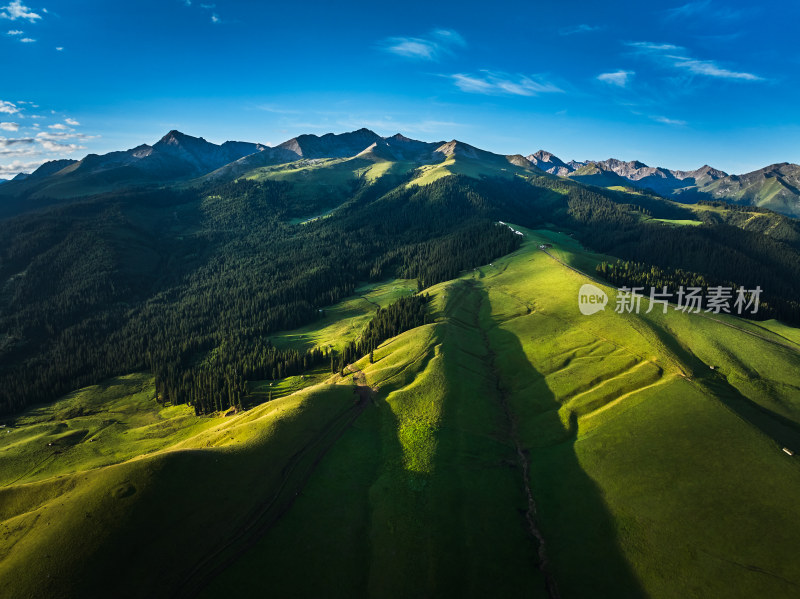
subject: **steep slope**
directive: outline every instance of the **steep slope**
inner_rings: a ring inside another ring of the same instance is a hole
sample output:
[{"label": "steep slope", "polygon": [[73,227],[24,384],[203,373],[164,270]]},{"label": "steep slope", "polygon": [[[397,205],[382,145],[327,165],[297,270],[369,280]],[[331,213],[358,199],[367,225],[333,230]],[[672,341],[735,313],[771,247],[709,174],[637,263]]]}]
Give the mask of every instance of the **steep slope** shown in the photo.
[{"label": "steep slope", "polygon": [[702,182],[697,187],[688,189],[676,196],[678,200],[699,198],[729,201],[737,204],[759,206],[793,216],[800,216],[800,165],[788,163],[781,163],[768,166],[762,169],[742,175],[731,175]]},{"label": "steep slope", "polygon": [[575,167],[564,162],[559,158],[551,153],[544,150],[540,150],[526,157],[533,165],[548,173],[560,176],[566,176],[570,173],[575,170]]},{"label": "steep slope", "polygon": [[204,174],[240,158],[264,150],[264,145],[242,142],[228,142],[218,145],[172,130],[153,146],[144,145],[125,151],[112,152],[104,155],[91,154],[79,161],[63,160],[46,163],[24,180],[3,187],[2,195],[22,197],[33,199],[68,198],[98,193],[128,187],[141,186],[155,183],[164,184]]},{"label": "steep slope", "polygon": [[[797,333],[768,322],[764,327],[724,316],[714,320],[682,313],[618,314],[612,311],[616,291],[606,286],[610,309],[588,317],[577,313],[577,293],[590,279],[572,269],[599,261],[568,236],[513,226],[525,234],[519,251],[431,288],[435,321],[385,341],[373,353],[320,384],[233,416],[199,421],[200,431],[151,455],[95,469],[60,471],[58,462],[77,452],[91,456],[115,430],[100,431],[94,444],[72,432],[73,420],[103,417],[73,413],[59,434],[46,429],[38,444],[56,436],[59,453],[41,467],[52,472],[0,490],[4,544],[0,563],[3,596],[231,596],[384,596],[634,597],[703,596],[791,598],[800,582],[800,568],[791,551],[800,532],[799,469],[781,447],[800,443],[800,345],[793,349],[787,337]],[[359,335],[351,323],[385,302],[365,289],[329,311],[330,318],[316,326],[275,336],[281,346],[338,345]],[[372,387],[371,400],[361,405],[352,387]],[[549,256],[537,247],[550,243]]]},{"label": "steep slope", "polygon": [[296,137],[281,143],[277,148],[287,150],[295,154],[297,158],[305,158],[309,159],[320,158],[337,158],[354,156],[372,144],[382,140],[380,136],[365,127],[356,131],[339,134],[330,133],[320,136],[307,134]]}]

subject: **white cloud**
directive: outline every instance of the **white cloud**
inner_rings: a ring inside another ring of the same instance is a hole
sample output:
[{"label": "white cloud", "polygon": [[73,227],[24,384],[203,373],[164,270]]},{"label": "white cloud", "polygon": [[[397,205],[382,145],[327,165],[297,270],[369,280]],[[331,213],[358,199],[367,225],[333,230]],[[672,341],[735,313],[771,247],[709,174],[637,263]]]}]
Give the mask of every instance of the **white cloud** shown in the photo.
[{"label": "white cloud", "polygon": [[66,124],[56,123],[58,124],[49,125],[48,128],[58,130],[67,130],[70,128],[65,125]]},{"label": "white cloud", "polygon": [[11,178],[21,172],[29,172],[34,170],[43,164],[47,160],[41,160],[30,162],[23,162],[18,160],[6,165],[0,164],[0,177],[5,178]]},{"label": "white cloud", "polygon": [[619,87],[627,87],[630,79],[636,72],[620,70],[615,72],[603,73],[597,76],[597,79],[605,83]]},{"label": "white cloud", "polygon": [[56,47],[55,50],[59,52],[63,51],[65,49],[62,47]]},{"label": "white cloud", "polygon": [[709,0],[701,0],[694,2],[689,2],[685,4],[665,11],[669,18],[689,18],[706,11],[710,7],[711,1]]},{"label": "white cloud", "polygon": [[220,23],[221,21],[220,17],[216,14],[212,14],[211,17],[211,22],[217,24],[215,23]]},{"label": "white cloud", "polygon": [[0,18],[4,18],[12,20],[23,19],[30,21],[32,23],[41,19],[41,16],[31,11],[31,9],[21,3],[20,0],[12,0],[9,5],[0,8]]},{"label": "white cloud", "polygon": [[25,43],[32,43],[36,42],[36,39],[26,37],[21,39],[20,42]]},{"label": "white cloud", "polygon": [[675,126],[684,126],[688,123],[682,120],[672,119],[662,116],[652,116],[652,120],[663,124]]},{"label": "white cloud", "polygon": [[0,100],[0,113],[13,114],[19,114],[20,110],[16,105],[10,102]]},{"label": "white cloud", "polygon": [[400,56],[413,59],[437,61],[448,55],[453,55],[455,48],[467,46],[462,36],[455,31],[446,29],[438,29],[431,32],[427,37],[394,37],[386,39],[381,45],[385,51]]},{"label": "white cloud", "polygon": [[0,136],[0,155],[5,156],[11,156],[32,155],[36,153],[34,144],[36,140],[32,138],[15,138],[9,139]]},{"label": "white cloud", "polygon": [[12,122],[0,122],[0,130],[15,132],[19,130],[19,124]]},{"label": "white cloud", "polygon": [[42,131],[36,134],[36,140],[43,140],[61,142],[72,140],[79,140],[84,141],[97,138],[99,136],[92,136],[78,133],[71,129],[64,131]]},{"label": "white cloud", "polygon": [[62,143],[41,139],[39,142],[45,151],[53,153],[70,153],[79,150],[87,149],[86,147],[70,143]]},{"label": "white cloud", "polygon": [[80,124],[77,120],[70,118],[66,118],[65,121],[66,124],[73,126],[79,126]]},{"label": "white cloud", "polygon": [[7,35],[16,36],[25,34],[24,33],[24,31],[20,30],[9,30],[7,33]]},{"label": "white cloud", "polygon": [[671,57],[676,59],[675,67],[689,70],[693,74],[703,75],[712,77],[730,79],[752,81],[763,81],[765,78],[746,72],[738,72],[719,67],[714,61],[706,60],[697,60],[681,57]]},{"label": "white cloud", "polygon": [[0,148],[6,148],[18,145],[29,145],[34,143],[36,141],[32,138],[12,138],[10,139],[0,136]]},{"label": "white cloud", "polygon": [[626,45],[641,50],[639,51],[647,52],[682,51],[683,48],[675,45],[662,43],[644,42],[627,42]]},{"label": "white cloud", "polygon": [[627,42],[628,46],[636,49],[640,53],[647,55],[664,65],[674,68],[687,71],[692,74],[718,78],[745,81],[765,81],[763,77],[751,73],[729,70],[718,65],[716,61],[710,60],[701,60],[691,57],[686,49],[672,44],[645,42]]},{"label": "white cloud", "polygon": [[586,24],[578,24],[580,25],[569,27],[564,27],[559,30],[559,34],[563,36],[576,34],[583,33],[587,33],[600,30],[603,27],[599,26],[594,26]]},{"label": "white cloud", "polygon": [[728,6],[724,7],[720,6],[710,0],[698,0],[664,11],[664,13],[667,19],[681,19],[686,20],[702,18],[717,25],[721,19],[730,20],[739,19],[758,10],[759,7],[752,6],[745,8],[732,8]]},{"label": "white cloud", "polygon": [[481,75],[454,74],[449,76],[458,88],[465,92],[492,95],[506,95],[533,96],[543,93],[564,92],[560,88],[548,82],[541,82],[524,75],[511,76],[503,73],[496,73],[484,70]]}]

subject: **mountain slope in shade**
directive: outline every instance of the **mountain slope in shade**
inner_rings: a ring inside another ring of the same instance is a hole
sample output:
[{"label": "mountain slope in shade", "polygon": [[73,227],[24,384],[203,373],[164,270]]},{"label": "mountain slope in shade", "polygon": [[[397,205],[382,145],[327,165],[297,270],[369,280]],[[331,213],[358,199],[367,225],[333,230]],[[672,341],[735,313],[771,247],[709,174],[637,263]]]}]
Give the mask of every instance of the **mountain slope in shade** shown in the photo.
[{"label": "mountain slope in shade", "polygon": [[145,144],[129,150],[112,152],[104,155],[90,154],[81,160],[59,160],[46,163],[25,179],[3,188],[3,194],[14,195],[26,195],[33,198],[66,198],[144,184],[167,183],[197,176],[221,167],[246,155],[265,150],[266,146],[260,144],[244,142],[226,142],[220,145],[173,130],[152,146]]},{"label": "mountain slope in shade", "polygon": [[322,136],[307,134],[296,137],[282,143],[276,147],[286,150],[296,155],[296,159],[305,158],[340,158],[354,156],[372,144],[384,139],[369,129],[363,128],[356,131],[339,134],[328,133]]},{"label": "mountain slope in shade", "polygon": [[[513,168],[571,178],[582,183],[603,187],[632,187],[653,192],[685,203],[703,200],[721,200],[747,205],[763,206],[788,215],[800,216],[800,166],[787,163],[775,164],[745,175],[729,175],[708,165],[689,171],[652,167],[638,161],[624,161],[612,158],[601,161],[564,161],[550,152],[541,150],[527,156],[495,154],[456,140],[445,142],[422,142],[399,134],[384,138],[367,128],[350,132],[324,135],[303,134],[272,147],[250,142],[228,141],[219,145],[173,130],[154,144],[101,155],[91,154],[80,160],[56,160],[44,164],[32,173],[3,183],[0,198],[14,198],[15,205],[24,205],[27,200],[57,200],[140,186],[174,184],[193,184],[197,181],[236,179],[260,168],[300,161],[354,158],[404,163],[403,169],[423,167],[417,182],[424,183],[450,172],[476,177],[508,175]],[[434,173],[436,164],[443,166]]]}]

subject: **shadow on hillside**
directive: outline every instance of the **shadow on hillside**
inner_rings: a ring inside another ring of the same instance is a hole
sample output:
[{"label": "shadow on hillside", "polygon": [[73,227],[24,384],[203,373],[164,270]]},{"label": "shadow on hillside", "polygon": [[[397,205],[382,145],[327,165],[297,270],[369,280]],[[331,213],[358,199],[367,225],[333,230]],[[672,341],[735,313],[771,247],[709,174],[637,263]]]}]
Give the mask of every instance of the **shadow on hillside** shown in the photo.
[{"label": "shadow on hillside", "polygon": [[[509,359],[495,358],[495,365],[501,394],[506,396],[513,428],[530,465],[530,485],[536,509],[535,524],[543,536],[547,567],[555,579],[560,596],[569,597],[622,598],[646,596],[620,549],[614,518],[606,507],[601,490],[582,468],[575,450],[577,427],[571,426],[566,434],[557,415],[560,404],[544,382],[543,375],[530,364],[517,337],[511,333],[495,326],[488,334],[493,351],[501,351]],[[525,385],[522,391],[517,390],[521,382],[538,381],[535,385]],[[489,296],[482,288],[484,306],[489,306]],[[520,422],[521,414],[534,422]]]}]

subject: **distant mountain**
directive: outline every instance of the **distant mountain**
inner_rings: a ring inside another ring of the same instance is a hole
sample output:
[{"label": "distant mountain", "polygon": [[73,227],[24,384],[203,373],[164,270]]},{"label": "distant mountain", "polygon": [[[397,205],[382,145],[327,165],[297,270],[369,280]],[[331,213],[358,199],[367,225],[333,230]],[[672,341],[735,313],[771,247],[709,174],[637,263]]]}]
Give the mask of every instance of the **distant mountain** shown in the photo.
[{"label": "distant mountain", "polygon": [[102,192],[120,188],[157,183],[161,184],[193,178],[219,168],[244,156],[266,150],[267,146],[255,143],[229,141],[219,145],[172,130],[152,146],[145,144],[126,151],[117,151],[102,155],[90,154],[81,160],[57,160],[46,163],[23,180],[4,186],[3,194],[24,195],[35,198],[64,198]]},{"label": "distant mountain", "polygon": [[302,135],[286,141],[276,147],[295,154],[297,158],[306,158],[310,159],[321,158],[339,158],[353,156],[359,153],[374,143],[384,139],[369,129],[363,128],[356,131],[340,134],[329,133],[322,136],[318,136],[311,134]]},{"label": "distant mountain", "polygon": [[[495,154],[456,140],[445,142],[425,142],[408,138],[399,133],[384,138],[369,129],[363,128],[351,132],[321,135],[307,134],[294,137],[274,147],[249,142],[229,141],[219,145],[173,130],[154,144],[101,155],[91,154],[80,160],[57,160],[45,163],[30,175],[21,174],[3,185],[0,198],[17,198],[5,206],[23,206],[26,199],[53,201],[133,187],[202,181],[233,180],[261,168],[303,161],[361,159],[373,162],[398,162],[405,169],[421,168],[431,175],[416,178],[425,183],[445,174],[463,174],[474,177],[509,175],[515,168],[569,178],[587,185],[644,189],[687,204],[706,199],[766,207],[788,215],[800,216],[800,166],[787,163],[772,165],[745,175],[730,175],[707,164],[690,172],[650,166],[639,161],[624,161],[613,158],[600,161],[565,161],[548,151],[540,150],[527,156]],[[433,174],[432,165],[441,166]]]},{"label": "distant mountain", "polygon": [[721,200],[739,204],[765,207],[775,211],[795,216],[800,216],[800,165],[788,163],[780,163],[771,165],[750,173],[713,178],[675,195],[678,200],[696,198]]},{"label": "distant mountain", "polygon": [[21,173],[17,175],[14,180],[21,180],[26,179],[31,180],[42,179],[54,174],[70,165],[75,164],[78,162],[77,160],[65,159],[55,160],[45,163],[29,175],[25,175]]},{"label": "distant mountain", "polygon": [[787,215],[800,216],[800,165],[787,163],[775,164],[753,172],[741,175],[731,175],[708,165],[689,171],[674,170],[650,166],[639,161],[624,161],[612,158],[600,161],[573,161],[565,162],[550,152],[540,150],[525,158],[532,164],[551,174],[570,178],[583,183],[603,187],[630,187],[649,191],[685,203],[694,203],[701,200],[719,200],[738,204],[765,207]]},{"label": "distant mountain", "polygon": [[551,153],[544,150],[540,150],[526,157],[529,162],[546,172],[560,176],[566,176],[577,168],[566,163]]}]

